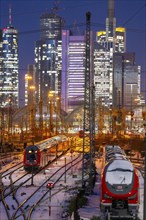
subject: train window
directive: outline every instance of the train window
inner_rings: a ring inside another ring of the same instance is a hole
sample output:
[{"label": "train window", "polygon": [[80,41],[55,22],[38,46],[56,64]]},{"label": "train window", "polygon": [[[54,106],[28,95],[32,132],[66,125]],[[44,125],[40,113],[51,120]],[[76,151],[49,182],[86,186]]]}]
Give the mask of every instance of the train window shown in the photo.
[{"label": "train window", "polygon": [[109,165],[107,169],[106,178],[106,182],[107,182],[112,185],[115,184],[131,184],[131,183],[133,179],[133,168],[132,164],[128,161],[122,160],[116,160],[114,161],[110,164]]},{"label": "train window", "polygon": [[26,153],[27,160],[32,161],[37,160],[37,151],[33,151],[35,152],[29,150],[27,154]]},{"label": "train window", "polygon": [[30,160],[33,160],[31,161],[36,160],[36,157],[34,153],[33,152],[30,156]]}]

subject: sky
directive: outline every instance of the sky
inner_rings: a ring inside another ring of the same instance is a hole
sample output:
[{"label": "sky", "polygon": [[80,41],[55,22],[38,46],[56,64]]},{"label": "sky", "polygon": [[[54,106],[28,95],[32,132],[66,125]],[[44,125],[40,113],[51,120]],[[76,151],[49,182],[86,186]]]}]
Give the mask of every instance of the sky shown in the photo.
[{"label": "sky", "polygon": [[[105,30],[105,24],[107,15],[108,5],[108,0],[62,0],[58,1],[52,0],[0,0],[0,28],[7,27],[9,22],[9,5],[11,5],[12,15],[12,25],[18,30],[19,56],[19,69],[20,77],[22,88],[24,87],[24,74],[26,73],[28,65],[34,63],[34,51],[35,41],[40,40],[40,17],[45,11],[50,12],[54,5],[54,4],[58,4],[59,9],[57,14],[64,18],[65,22],[65,29],[73,28],[73,29],[82,34],[86,27],[86,12],[91,11],[91,28],[95,36],[96,31]],[[146,77],[143,76],[146,74],[146,31],[146,7],[145,0],[115,0],[115,8],[116,26],[122,26],[126,28],[126,42],[128,52],[135,52],[136,56],[136,64],[141,66],[142,76],[142,91],[145,91],[144,87],[146,87]]]}]

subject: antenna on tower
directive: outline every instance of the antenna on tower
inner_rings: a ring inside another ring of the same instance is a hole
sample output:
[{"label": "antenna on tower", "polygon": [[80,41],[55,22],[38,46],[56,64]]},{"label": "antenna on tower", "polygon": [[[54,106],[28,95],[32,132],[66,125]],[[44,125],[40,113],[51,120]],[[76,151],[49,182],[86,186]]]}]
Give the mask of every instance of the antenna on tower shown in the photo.
[{"label": "antenna on tower", "polygon": [[11,9],[11,4],[9,4],[9,26],[13,25],[12,24],[12,9],[11,11],[12,7]]},{"label": "antenna on tower", "polygon": [[60,0],[56,1],[55,0],[53,8],[51,8],[52,14],[56,14],[57,15],[59,10],[62,10],[66,8],[62,8],[58,5],[60,5]]},{"label": "antenna on tower", "polygon": [[51,8],[53,14],[57,14],[60,9],[59,7],[60,1],[55,1],[54,4],[53,8]]},{"label": "antenna on tower", "polygon": [[73,23],[73,33],[75,31],[76,33],[76,30],[78,34],[81,35],[81,33],[79,27],[77,25],[76,19]]}]

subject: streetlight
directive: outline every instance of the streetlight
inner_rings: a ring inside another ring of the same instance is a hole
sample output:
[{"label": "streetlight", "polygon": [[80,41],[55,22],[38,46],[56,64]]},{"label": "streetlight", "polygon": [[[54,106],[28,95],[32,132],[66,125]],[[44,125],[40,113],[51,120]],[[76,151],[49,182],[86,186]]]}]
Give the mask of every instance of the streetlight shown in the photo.
[{"label": "streetlight", "polygon": [[50,134],[52,133],[53,129],[52,116],[53,118],[53,110],[52,106],[53,108],[52,103],[52,99],[54,95],[54,92],[53,91],[49,91],[48,95],[49,99],[49,104],[50,116],[50,120],[49,124]]},{"label": "streetlight", "polygon": [[58,120],[57,119],[60,115],[60,97],[57,96],[56,99],[56,136],[58,132]]},{"label": "streetlight", "polygon": [[28,100],[28,105],[30,108],[30,128],[32,132],[32,134],[33,136],[35,131],[36,125],[36,110],[35,95],[35,86],[31,85],[30,87],[29,85]]}]

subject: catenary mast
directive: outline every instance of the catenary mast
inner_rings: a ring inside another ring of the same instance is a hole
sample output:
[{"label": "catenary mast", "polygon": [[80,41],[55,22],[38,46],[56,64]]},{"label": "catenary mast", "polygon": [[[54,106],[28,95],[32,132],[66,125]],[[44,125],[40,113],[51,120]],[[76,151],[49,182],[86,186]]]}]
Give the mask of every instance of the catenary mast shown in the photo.
[{"label": "catenary mast", "polygon": [[[84,121],[83,128],[84,132],[83,143],[83,156],[82,175],[82,186],[85,187],[85,175],[86,173],[89,177],[89,192],[91,192],[93,186],[92,177],[93,159],[94,155],[95,133],[95,125],[94,102],[94,93],[93,72],[92,65],[93,67],[92,60],[92,45],[91,41],[92,33],[90,30],[90,21],[91,13],[87,11],[86,16],[86,46],[85,75],[85,82],[84,101]],[[85,168],[85,164],[84,160],[85,156],[85,150],[88,149],[89,147],[88,162],[88,167]]]}]

